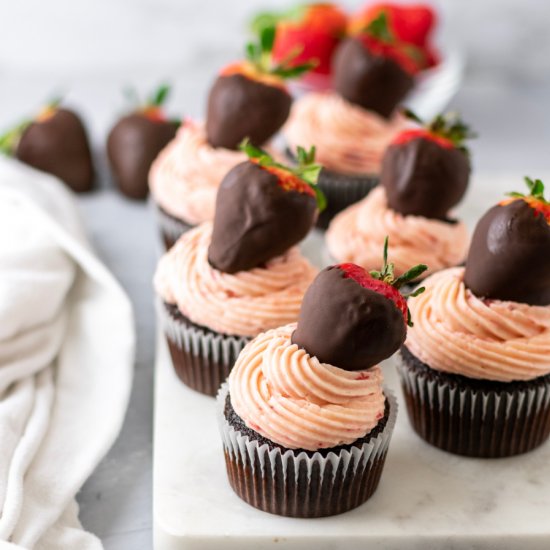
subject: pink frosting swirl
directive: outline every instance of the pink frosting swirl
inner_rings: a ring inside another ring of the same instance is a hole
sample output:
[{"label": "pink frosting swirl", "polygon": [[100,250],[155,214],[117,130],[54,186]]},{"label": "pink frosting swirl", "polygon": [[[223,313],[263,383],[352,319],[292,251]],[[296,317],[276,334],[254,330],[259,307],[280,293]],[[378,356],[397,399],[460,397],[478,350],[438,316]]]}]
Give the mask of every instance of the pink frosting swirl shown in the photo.
[{"label": "pink frosting swirl", "polygon": [[175,138],[166,146],[153,163],[149,175],[149,181],[151,193],[155,200],[166,212],[192,225],[213,219],[217,189],[223,178],[230,169],[247,158],[244,153],[221,148],[213,148],[208,144],[203,124],[186,121],[179,130]]},{"label": "pink frosting swirl", "polygon": [[347,174],[379,174],[382,157],[387,147],[396,135],[408,125],[405,119],[401,114],[395,115],[392,120],[388,121],[377,114],[350,103],[334,93],[309,93],[294,102],[290,116],[283,130],[287,143],[293,151],[298,145],[305,147],[316,146],[316,160],[328,169]]},{"label": "pink frosting swirl", "polygon": [[317,274],[317,270],[300,253],[296,246],[283,255],[270,260],[265,266],[230,274],[216,270],[209,263],[207,257],[212,231],[212,222],[206,222],[185,233],[161,259],[157,268],[154,282],[157,293],[167,303],[177,305],[182,314],[195,323],[224,334],[253,337],[265,330],[297,320],[304,292]]},{"label": "pink frosting swirl", "polygon": [[291,324],[261,334],[246,346],[240,355],[229,377],[230,397],[234,410],[250,428],[272,441],[290,449],[300,448],[314,450],[352,443],[370,432],[384,415],[385,401],[382,386],[383,379],[381,369],[377,366],[365,371],[348,371],[321,362],[291,342],[291,335],[297,325]]},{"label": "pink frosting swirl", "polygon": [[423,263],[429,266],[428,274],[452,266],[460,264],[465,258],[469,244],[468,230],[463,222],[452,224],[419,216],[404,216],[388,208],[385,191],[382,187],[376,187],[366,198],[343,211],[334,218],[326,234],[327,247],[331,255],[339,262],[354,262],[369,270],[380,269],[383,245],[386,236],[389,236],[390,250],[390,261],[395,264],[396,273],[400,275],[415,264]]},{"label": "pink frosting swirl", "polygon": [[414,325],[408,332],[406,344],[412,353],[433,369],[461,375],[472,378],[508,382],[518,380],[529,380],[550,373],[550,306],[537,306],[507,301],[487,300],[476,297],[463,283],[464,268],[452,268],[433,275],[424,282],[425,292],[409,303]]}]

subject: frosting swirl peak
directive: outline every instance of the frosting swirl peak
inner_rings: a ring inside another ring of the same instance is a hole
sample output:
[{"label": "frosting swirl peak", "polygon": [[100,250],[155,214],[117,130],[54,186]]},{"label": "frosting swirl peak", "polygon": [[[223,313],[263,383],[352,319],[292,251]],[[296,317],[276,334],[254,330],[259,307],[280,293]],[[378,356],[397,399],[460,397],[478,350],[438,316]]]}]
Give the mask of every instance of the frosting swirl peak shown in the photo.
[{"label": "frosting swirl peak", "polygon": [[298,318],[301,302],[305,291],[318,272],[300,253],[297,247],[291,248],[284,254],[266,262],[264,266],[231,274],[218,271],[208,263],[208,253],[212,232],[212,222],[206,222],[185,233],[169,251],[160,260],[154,280],[156,290],[165,302],[177,305],[180,311],[193,322],[224,334],[253,337],[265,330],[292,322]]},{"label": "frosting swirl peak", "polygon": [[369,433],[384,415],[385,399],[382,388],[382,370],[377,366],[365,371],[348,371],[321,362],[290,341],[296,325],[291,324],[261,334],[249,343],[241,353],[229,377],[231,402],[235,411],[249,427],[270,440],[291,449],[317,450],[351,443]]},{"label": "frosting swirl peak", "polygon": [[406,345],[413,354],[433,369],[477,379],[508,382],[533,379],[550,373],[550,306],[535,306],[511,301],[485,300],[474,295],[463,283],[464,268],[452,268],[433,275],[424,281],[425,292],[411,301],[410,308],[414,326],[409,330]]},{"label": "frosting swirl peak", "polygon": [[412,265],[419,263],[427,264],[429,273],[460,264],[466,256],[469,240],[467,229],[463,222],[449,223],[420,216],[404,216],[392,210],[388,206],[384,188],[377,187],[363,200],[349,207],[334,218],[326,234],[327,244],[330,253],[337,261],[357,263],[368,270],[378,269],[381,260],[380,251],[387,235],[391,246],[391,261],[395,264],[396,275],[401,275]]}]

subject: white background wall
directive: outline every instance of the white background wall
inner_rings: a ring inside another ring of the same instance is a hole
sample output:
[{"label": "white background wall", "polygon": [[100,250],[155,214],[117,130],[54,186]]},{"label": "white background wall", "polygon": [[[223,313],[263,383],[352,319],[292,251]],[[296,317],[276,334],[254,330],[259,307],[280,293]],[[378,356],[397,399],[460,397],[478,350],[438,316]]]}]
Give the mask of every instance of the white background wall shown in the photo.
[{"label": "white background wall", "polygon": [[[171,106],[174,114],[200,115],[203,111],[206,91],[218,67],[240,54],[245,39],[246,23],[251,14],[264,7],[283,7],[294,4],[292,0],[0,0],[0,130],[34,109],[47,97],[58,91],[68,92],[68,101],[78,105],[97,140],[104,135],[116,111],[122,109],[124,104],[120,91],[125,84],[133,83],[145,91],[166,77],[176,84]],[[465,50],[468,60],[467,79],[455,104],[473,119],[483,136],[492,136],[491,160],[481,162],[493,165],[510,163],[512,147],[516,147],[505,133],[509,127],[514,129],[514,136],[529,133],[532,141],[550,144],[550,0],[433,0],[441,9],[445,31]],[[364,3],[360,0],[346,0],[342,3],[356,9]],[[533,148],[524,151],[529,162],[535,162]],[[550,160],[535,161],[550,166]]]}]

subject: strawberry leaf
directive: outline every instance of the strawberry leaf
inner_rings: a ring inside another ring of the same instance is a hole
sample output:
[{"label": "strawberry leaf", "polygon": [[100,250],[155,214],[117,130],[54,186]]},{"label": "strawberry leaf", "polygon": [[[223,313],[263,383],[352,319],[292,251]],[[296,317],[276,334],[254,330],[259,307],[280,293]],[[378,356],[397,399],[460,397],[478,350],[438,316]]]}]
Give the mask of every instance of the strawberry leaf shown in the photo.
[{"label": "strawberry leaf", "polygon": [[468,154],[469,152],[465,145],[465,140],[476,138],[477,134],[472,131],[460,118],[459,113],[445,113],[439,114],[428,123],[424,121],[408,108],[403,111],[404,116],[420,125],[430,133],[448,140],[458,149]]},{"label": "strawberry leaf", "polygon": [[383,11],[365,27],[364,32],[369,35],[379,40],[384,43],[392,43],[396,40],[390,29],[389,24],[388,17],[385,11]]},{"label": "strawberry leaf", "polygon": [[326,199],[324,195],[317,185],[318,177],[322,166],[314,163],[315,157],[315,148],[313,147],[308,151],[301,147],[297,148],[296,158],[298,159],[298,165],[295,169],[277,162],[276,162],[268,152],[251,144],[248,138],[245,138],[239,147],[249,158],[257,162],[260,166],[269,167],[274,167],[290,173],[298,177],[314,191],[319,212],[322,212],[326,207]]},{"label": "strawberry leaf", "polygon": [[171,89],[168,84],[164,84],[159,87],[151,97],[148,102],[149,105],[159,107],[163,105],[168,97],[170,93]]},{"label": "strawberry leaf", "polygon": [[523,178],[529,190],[529,194],[527,195],[517,192],[513,192],[507,193],[507,196],[524,199],[533,198],[540,202],[544,204],[550,204],[548,200],[544,197],[545,188],[544,183],[539,179],[534,180],[528,177]]},{"label": "strawberry leaf", "polygon": [[274,25],[270,25],[262,28],[259,34],[260,40],[260,45],[262,52],[271,53],[274,45],[276,31]]}]

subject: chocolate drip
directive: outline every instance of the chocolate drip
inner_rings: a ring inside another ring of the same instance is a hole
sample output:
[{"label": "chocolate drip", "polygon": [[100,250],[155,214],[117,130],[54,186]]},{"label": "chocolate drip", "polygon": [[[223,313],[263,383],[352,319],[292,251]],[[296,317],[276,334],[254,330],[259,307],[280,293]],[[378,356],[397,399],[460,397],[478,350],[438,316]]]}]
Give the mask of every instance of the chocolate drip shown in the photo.
[{"label": "chocolate drip", "polygon": [[38,169],[56,176],[62,180],[76,192],[85,192],[91,190],[93,185],[94,173],[90,148],[85,130],[82,122],[75,112],[66,109],[60,108],[44,121],[33,122],[25,129],[16,148],[15,155],[18,159]]},{"label": "chocolate drip", "polygon": [[350,371],[367,369],[390,357],[405,341],[406,329],[402,314],[393,302],[380,294],[365,288],[351,278],[345,278],[343,272],[334,265],[320,272],[307,291],[303,300],[297,326],[291,341],[321,361]]},{"label": "chocolate drip", "polygon": [[542,306],[550,305],[550,228],[544,216],[532,208],[523,200],[519,199],[503,206],[497,205],[490,209],[479,221],[473,236],[466,264],[464,281],[466,286],[477,296],[490,299],[506,300]]},{"label": "chocolate drip", "polygon": [[457,148],[445,148],[431,140],[423,138],[416,138],[404,143],[391,145],[384,155],[381,174],[381,183],[385,188],[389,207],[404,215],[414,215],[434,219],[447,220],[449,211],[453,207],[461,200],[466,191],[470,174],[470,162],[467,154]]},{"label": "chocolate drip", "polygon": [[339,45],[335,52],[333,60],[333,82],[334,88],[343,98],[368,110],[373,111],[386,118],[390,118],[395,109],[414,86],[414,78],[390,58],[374,55],[356,38],[348,38]]},{"label": "chocolate drip", "polygon": [[227,76],[220,76],[213,85],[208,99],[206,129],[208,141],[213,147],[222,147],[235,150],[245,138],[249,138],[251,143],[256,146],[261,146],[271,138],[284,124],[290,112],[291,98],[285,89],[276,86],[272,86],[248,78],[240,74],[234,74]]},{"label": "chocolate drip", "polygon": [[177,124],[170,121],[159,121],[150,119],[140,113],[134,113],[120,119],[110,131],[107,142],[107,153],[115,181],[122,193],[131,198],[140,200],[146,198],[148,194],[148,175],[151,164],[159,153],[175,136],[177,129]]},{"label": "chocolate drip", "polygon": [[225,177],[218,190],[212,238],[208,253],[208,258],[211,265],[218,270],[230,273],[252,269],[285,252],[304,238],[316,221],[317,213],[316,199],[308,194],[285,190],[279,185],[277,176],[252,162],[246,161],[231,169]]}]

